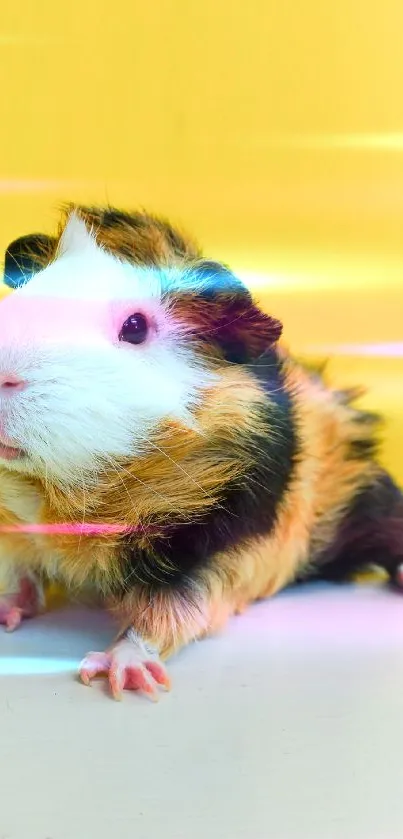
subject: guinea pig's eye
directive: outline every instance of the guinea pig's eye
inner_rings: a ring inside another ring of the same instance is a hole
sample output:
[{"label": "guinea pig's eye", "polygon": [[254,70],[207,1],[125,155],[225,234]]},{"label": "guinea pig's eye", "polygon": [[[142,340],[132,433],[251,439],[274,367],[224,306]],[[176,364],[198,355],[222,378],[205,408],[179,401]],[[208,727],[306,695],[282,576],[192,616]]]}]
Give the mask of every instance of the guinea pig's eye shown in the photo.
[{"label": "guinea pig's eye", "polygon": [[119,335],[119,340],[133,344],[140,344],[144,342],[147,336],[149,328],[149,325],[145,316],[140,313],[135,313],[128,318],[122,325]]}]

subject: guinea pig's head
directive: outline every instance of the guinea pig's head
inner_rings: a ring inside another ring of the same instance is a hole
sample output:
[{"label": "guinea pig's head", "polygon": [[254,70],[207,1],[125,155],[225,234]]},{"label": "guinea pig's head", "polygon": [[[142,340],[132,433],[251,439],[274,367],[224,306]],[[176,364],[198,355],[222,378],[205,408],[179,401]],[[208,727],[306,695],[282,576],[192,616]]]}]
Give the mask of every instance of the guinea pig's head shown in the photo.
[{"label": "guinea pig's head", "polygon": [[22,284],[14,274],[15,291],[0,303],[0,466],[65,485],[77,485],[126,459],[131,460],[146,453],[154,434],[173,422],[186,429],[197,430],[197,416],[206,388],[211,388],[223,365],[249,363],[280,338],[281,325],[257,309],[245,287],[224,266],[202,260],[177,267],[139,267],[106,250],[74,212],[68,219],[49,263],[42,267],[35,260],[35,253],[43,252],[47,241],[41,236],[36,252],[34,240],[21,265]]}]

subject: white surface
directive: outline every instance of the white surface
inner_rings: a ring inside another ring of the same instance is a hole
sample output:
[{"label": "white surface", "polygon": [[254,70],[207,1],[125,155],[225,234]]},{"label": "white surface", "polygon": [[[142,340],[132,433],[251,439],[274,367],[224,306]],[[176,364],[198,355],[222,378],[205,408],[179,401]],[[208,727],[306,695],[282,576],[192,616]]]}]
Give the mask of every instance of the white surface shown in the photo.
[{"label": "white surface", "polygon": [[129,692],[119,704],[109,699],[101,682],[89,690],[75,680],[74,669],[82,655],[90,649],[101,649],[109,642],[114,628],[106,616],[81,610],[61,611],[27,623],[13,635],[0,634],[0,720],[1,742],[0,839],[155,839],[346,839],[397,839],[403,835],[403,730],[403,596],[380,588],[351,586],[344,588],[318,585],[286,592],[269,602],[259,604],[232,622],[225,635],[191,646],[169,664],[174,689],[156,705]]}]

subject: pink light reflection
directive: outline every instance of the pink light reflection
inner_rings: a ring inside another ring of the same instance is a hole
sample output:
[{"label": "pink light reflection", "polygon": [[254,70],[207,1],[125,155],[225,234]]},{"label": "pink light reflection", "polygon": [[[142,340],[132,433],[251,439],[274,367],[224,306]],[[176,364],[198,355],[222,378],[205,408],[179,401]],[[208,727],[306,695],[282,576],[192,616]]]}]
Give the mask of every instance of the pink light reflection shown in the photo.
[{"label": "pink light reflection", "polygon": [[143,533],[145,532],[150,533],[153,529],[151,526],[146,528],[138,526],[124,524],[78,523],[29,524],[6,525],[0,525],[0,533],[26,533],[31,534],[84,535],[88,536],[101,535],[111,535],[136,532]]},{"label": "pink light reflection", "polygon": [[312,353],[323,353],[331,355],[341,355],[366,357],[394,357],[398,358],[403,357],[403,342],[399,341],[395,342],[383,342],[367,344],[326,344],[310,345],[304,350]]}]

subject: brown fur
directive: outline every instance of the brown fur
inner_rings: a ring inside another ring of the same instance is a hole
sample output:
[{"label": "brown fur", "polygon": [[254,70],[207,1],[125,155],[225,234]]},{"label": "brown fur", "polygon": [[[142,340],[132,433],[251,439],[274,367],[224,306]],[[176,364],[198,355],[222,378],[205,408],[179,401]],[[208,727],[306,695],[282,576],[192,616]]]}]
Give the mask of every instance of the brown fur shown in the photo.
[{"label": "brown fur", "polygon": [[199,588],[185,598],[176,592],[157,593],[150,602],[148,592],[140,588],[128,594],[124,603],[117,608],[124,629],[135,613],[137,630],[152,643],[159,645],[165,658],[193,639],[222,630],[231,615],[242,612],[254,600],[270,596],[294,580],[314,559],[317,552],[334,538],[337,527],[355,495],[373,479],[378,469],[375,464],[347,458],[350,446],[358,439],[375,438],[376,423],[367,426],[367,418],[349,405],[352,393],[341,399],[339,394],[326,389],[320,380],[313,380],[309,372],[289,359],[287,385],[295,395],[295,404],[302,445],[292,484],[282,506],[274,533],[265,538],[259,538],[215,558],[214,568],[201,574]]},{"label": "brown fur", "polygon": [[[251,425],[250,404],[260,396],[259,389],[242,369],[229,366],[223,370],[219,384],[210,391],[197,418],[199,427],[194,431],[168,423],[153,442],[153,453],[132,463],[123,461],[116,469],[105,472],[97,486],[84,496],[81,488],[69,491],[68,495],[56,487],[48,485],[42,489],[43,503],[40,518],[42,524],[82,521],[84,506],[87,521],[102,524],[123,524],[139,530],[138,545],[149,544],[148,532],[150,528],[163,533],[163,527],[169,522],[192,520],[218,501],[227,482],[247,468],[247,463],[233,457],[233,435],[243,427],[247,432]],[[42,567],[46,570],[46,554],[58,555],[58,570],[70,585],[81,585],[92,578],[104,591],[108,591],[108,581],[115,583],[117,571],[115,557],[119,538],[66,535],[54,536],[40,536],[43,553]],[[217,459],[211,447],[211,440],[221,441],[221,458]],[[20,481],[22,494],[25,478],[15,478]]]},{"label": "brown fur", "polygon": [[[95,236],[97,242],[113,254],[123,257],[134,264],[145,265],[173,265],[188,260],[195,260],[201,258],[201,253],[196,244],[166,221],[146,213],[136,212],[128,216],[115,213],[113,226],[104,210],[97,207],[83,207],[71,202],[62,206],[62,216],[57,237],[49,237],[49,241],[41,244],[40,262],[44,267],[56,257],[59,242],[70,215],[73,211],[83,220]],[[38,262],[38,256],[35,252],[33,261]],[[29,257],[29,249],[25,253]]]},{"label": "brown fur", "polygon": [[[139,585],[126,595],[123,603],[111,605],[119,616],[122,630],[135,618],[136,630],[168,656],[190,640],[221,629],[230,615],[243,609],[253,600],[271,595],[293,580],[322,546],[331,540],[343,513],[356,493],[372,479],[376,467],[364,461],[345,458],[351,442],[369,432],[358,423],[356,413],[302,368],[289,360],[287,385],[294,394],[302,445],[291,487],[283,503],[274,533],[216,557],[214,568],[202,574],[198,585],[191,595],[168,591],[150,595],[148,588]],[[205,455],[206,442],[219,431],[231,449],[231,437],[242,425],[247,429],[251,422],[250,404],[259,397],[259,391],[244,371],[230,366],[223,370],[220,388],[212,391],[199,416],[202,435],[179,428],[166,428],[153,457],[131,464],[123,464],[120,476],[113,472],[106,473],[96,490],[85,501],[86,521],[141,527],[140,543],[147,540],[147,525],[163,523],[171,515],[174,520],[196,515],[215,502],[228,479],[245,466],[238,461],[221,464]],[[46,535],[13,537],[9,537],[10,552],[15,556],[16,546],[25,566],[41,569],[53,577],[54,569],[70,586],[79,587],[91,580],[108,597],[108,580],[115,583],[119,537],[59,536]],[[42,489],[43,504],[40,519],[43,524],[81,521],[83,509],[83,496],[80,489],[67,497],[55,488]],[[0,524],[21,523],[27,518],[22,507],[18,517],[5,506],[6,489],[0,515]],[[13,478],[24,496],[28,482],[23,478]],[[30,484],[34,492],[41,488]]]},{"label": "brown fur", "polygon": [[[283,350],[286,367],[286,387],[292,395],[301,447],[290,487],[282,504],[274,532],[215,557],[209,569],[200,573],[191,590],[184,593],[167,589],[153,593],[139,581],[120,603],[112,603],[123,630],[130,624],[166,657],[191,640],[220,629],[232,613],[241,611],[253,600],[273,594],[295,578],[333,538],[339,523],[354,496],[371,481],[376,470],[371,460],[354,456],[354,444],[374,438],[376,427],[350,405],[355,393],[341,394],[327,389],[321,378],[289,358]],[[234,442],[241,429],[252,434],[258,421],[251,407],[265,399],[256,381],[240,366],[218,361],[219,382],[211,388],[195,417],[198,426],[192,430],[167,422],[152,442],[152,453],[143,458],[119,464],[118,471],[105,471],[96,486],[86,493],[79,488],[66,495],[56,487],[2,474],[0,525],[23,524],[34,516],[43,524],[82,521],[85,509],[85,521],[137,528],[139,546],[150,544],[150,527],[162,534],[166,522],[189,522],[219,501],[227,481],[247,471],[249,453],[234,458]],[[80,587],[89,582],[108,598],[118,572],[119,536],[40,535],[9,535],[3,544],[17,560],[52,577],[56,573],[71,586]],[[145,214],[136,214],[131,225],[124,219],[110,226],[102,211],[77,207],[76,211],[93,229],[99,243],[136,263],[162,265],[196,261],[201,255],[197,247],[166,224]],[[53,239],[41,257],[44,265],[54,258],[59,240]],[[10,497],[25,499],[28,490],[28,501],[10,506]],[[183,301],[177,300],[177,314],[180,319]],[[195,323],[202,312],[194,308]],[[65,217],[59,231],[59,238],[65,225]]]}]

